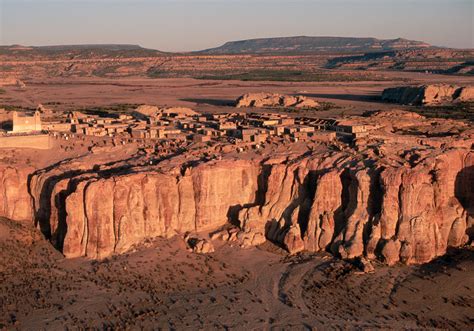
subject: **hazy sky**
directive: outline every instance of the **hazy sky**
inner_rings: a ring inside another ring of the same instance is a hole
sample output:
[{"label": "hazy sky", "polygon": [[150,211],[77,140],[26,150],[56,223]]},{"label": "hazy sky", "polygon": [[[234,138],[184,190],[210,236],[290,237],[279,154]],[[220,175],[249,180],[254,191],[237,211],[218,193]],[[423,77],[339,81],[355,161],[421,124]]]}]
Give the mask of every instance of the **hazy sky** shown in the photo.
[{"label": "hazy sky", "polygon": [[313,36],[344,36],[390,38],[400,37],[425,41],[435,45],[464,48],[474,48],[473,26],[474,0],[154,0],[0,0],[0,44],[47,45],[97,43],[127,43],[167,51],[178,51],[197,50],[217,46],[227,41],[263,37],[306,35]]}]

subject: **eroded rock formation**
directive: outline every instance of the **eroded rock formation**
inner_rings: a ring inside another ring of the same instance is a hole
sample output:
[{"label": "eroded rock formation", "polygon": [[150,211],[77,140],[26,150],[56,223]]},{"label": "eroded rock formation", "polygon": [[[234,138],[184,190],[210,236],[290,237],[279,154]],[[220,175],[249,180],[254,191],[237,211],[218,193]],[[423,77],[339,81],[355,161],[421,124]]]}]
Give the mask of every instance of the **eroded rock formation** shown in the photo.
[{"label": "eroded rock formation", "polygon": [[303,96],[299,96],[283,95],[272,93],[249,93],[239,97],[236,102],[236,107],[255,107],[259,108],[268,107],[284,107],[307,108],[315,108],[319,107],[319,103],[313,99]]},{"label": "eroded rock formation", "polygon": [[459,86],[436,84],[438,85],[408,86],[389,88],[385,89],[382,94],[382,100],[401,104],[424,105],[429,105],[459,101],[474,101],[474,86],[469,86],[459,87]]}]

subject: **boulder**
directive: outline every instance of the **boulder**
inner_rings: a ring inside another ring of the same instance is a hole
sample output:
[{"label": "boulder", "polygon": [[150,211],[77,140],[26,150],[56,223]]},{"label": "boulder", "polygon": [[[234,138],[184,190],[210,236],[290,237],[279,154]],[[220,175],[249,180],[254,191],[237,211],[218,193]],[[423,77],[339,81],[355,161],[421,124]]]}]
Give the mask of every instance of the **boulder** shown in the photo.
[{"label": "boulder", "polygon": [[189,250],[195,253],[202,254],[206,254],[214,252],[214,247],[212,243],[209,240],[192,236],[190,234],[186,234],[184,238],[187,246]]}]

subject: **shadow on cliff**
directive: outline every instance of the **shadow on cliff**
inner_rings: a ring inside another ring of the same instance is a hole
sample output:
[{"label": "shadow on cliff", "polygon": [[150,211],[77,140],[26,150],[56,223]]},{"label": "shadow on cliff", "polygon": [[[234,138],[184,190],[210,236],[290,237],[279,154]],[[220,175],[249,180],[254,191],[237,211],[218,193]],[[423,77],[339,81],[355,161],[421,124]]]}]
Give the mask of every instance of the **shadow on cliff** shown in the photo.
[{"label": "shadow on cliff", "polygon": [[[474,166],[468,166],[463,169],[457,174],[455,182],[455,196],[458,200],[462,206],[467,212],[469,217],[474,218]],[[467,233],[472,241],[474,238],[474,226],[467,229]]]}]

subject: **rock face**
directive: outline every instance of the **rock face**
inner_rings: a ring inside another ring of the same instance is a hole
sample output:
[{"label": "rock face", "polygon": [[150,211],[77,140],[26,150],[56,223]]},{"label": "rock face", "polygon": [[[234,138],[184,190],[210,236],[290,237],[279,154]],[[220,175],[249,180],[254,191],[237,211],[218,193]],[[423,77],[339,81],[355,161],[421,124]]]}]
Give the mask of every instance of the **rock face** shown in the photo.
[{"label": "rock face", "polygon": [[34,217],[32,200],[28,192],[28,175],[33,172],[34,169],[29,167],[17,167],[0,165],[0,215],[14,220],[25,221],[31,221]]},{"label": "rock face", "polygon": [[443,103],[447,103],[457,101],[474,101],[474,86],[466,86],[462,87],[450,85],[424,85],[414,87],[408,86],[385,89],[382,94],[382,100],[401,104],[424,105],[431,105]]},{"label": "rock face", "polygon": [[239,97],[236,102],[236,107],[255,107],[259,108],[268,107],[284,107],[307,108],[315,108],[319,107],[319,103],[313,99],[302,96],[297,96],[283,95],[271,93],[249,93]]},{"label": "rock face", "polygon": [[[253,201],[257,190],[257,182],[251,179],[258,177],[258,168],[250,162],[233,162],[229,164],[220,164],[207,163],[188,171],[183,176],[179,173],[163,173],[159,171],[146,171],[135,173],[128,173],[107,178],[87,171],[72,174],[67,178],[60,179],[59,175],[49,172],[39,174],[32,179],[32,190],[38,209],[37,214],[40,224],[49,223],[49,234],[67,257],[84,256],[95,258],[102,258],[116,252],[122,252],[148,237],[169,236],[190,231],[213,229],[227,222],[230,207]],[[50,201],[43,200],[50,195]]]},{"label": "rock face", "polygon": [[328,250],[344,258],[364,256],[373,259],[378,257],[391,264],[401,261],[407,263],[424,263],[444,253],[448,246],[460,246],[469,240],[466,233],[467,227],[472,227],[472,206],[473,176],[474,152],[454,150],[413,167],[353,167],[342,170],[329,166],[323,161],[310,160],[289,166],[278,165],[271,168],[268,179],[264,204],[242,209],[239,216],[244,229],[249,228],[265,233],[270,240],[281,243],[292,253],[305,249],[309,251]]},{"label": "rock face", "polygon": [[91,169],[80,163],[72,161],[39,171],[6,167],[0,168],[0,215],[14,219],[36,221],[41,229],[67,257],[86,256],[92,258],[102,258],[125,251],[146,238],[160,236],[172,236],[178,233],[214,230],[230,222],[239,225],[240,231],[229,230],[222,234],[229,241],[239,241],[243,247],[258,245],[266,238],[284,247],[291,253],[302,251],[327,251],[344,258],[363,257],[369,259],[380,259],[389,263],[423,263],[445,253],[448,246],[460,246],[472,239],[474,226],[474,152],[467,148],[453,148],[427,155],[420,162],[403,164],[378,161],[369,162],[364,158],[358,159],[352,154],[341,151],[329,151],[302,156],[292,161],[252,160],[230,161],[226,160],[205,162],[193,167],[172,169],[165,171],[155,166],[133,168]]}]

